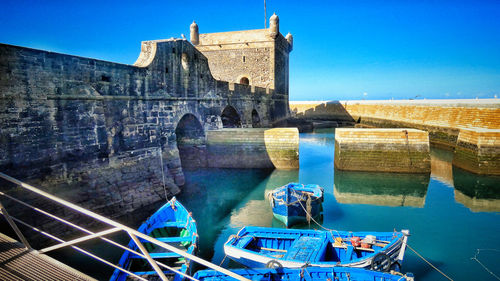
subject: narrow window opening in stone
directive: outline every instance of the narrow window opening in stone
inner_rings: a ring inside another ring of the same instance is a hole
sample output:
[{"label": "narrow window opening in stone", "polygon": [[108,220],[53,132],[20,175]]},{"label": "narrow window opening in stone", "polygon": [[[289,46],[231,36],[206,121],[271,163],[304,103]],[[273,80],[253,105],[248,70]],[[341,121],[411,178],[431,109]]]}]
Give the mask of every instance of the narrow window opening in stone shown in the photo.
[{"label": "narrow window opening in stone", "polygon": [[203,78],[203,74],[200,74],[200,78]]},{"label": "narrow window opening in stone", "polygon": [[194,60],[197,60],[198,59],[197,54],[194,54]]},{"label": "narrow window opening in stone", "polygon": [[167,66],[165,69],[165,73],[169,73],[169,70]]},{"label": "narrow window opening in stone", "polygon": [[101,76],[101,81],[106,82],[110,82],[111,79],[110,76],[104,75]]},{"label": "narrow window opening in stone", "polygon": [[172,53],[176,54],[174,53],[176,53],[176,49],[174,48],[172,48]]},{"label": "narrow window opening in stone", "polygon": [[246,62],[246,57],[244,55],[242,58],[243,63],[244,62]]},{"label": "narrow window opening in stone", "polygon": [[239,84],[240,82],[240,84],[249,85],[249,79],[246,77],[242,77],[240,80]]}]

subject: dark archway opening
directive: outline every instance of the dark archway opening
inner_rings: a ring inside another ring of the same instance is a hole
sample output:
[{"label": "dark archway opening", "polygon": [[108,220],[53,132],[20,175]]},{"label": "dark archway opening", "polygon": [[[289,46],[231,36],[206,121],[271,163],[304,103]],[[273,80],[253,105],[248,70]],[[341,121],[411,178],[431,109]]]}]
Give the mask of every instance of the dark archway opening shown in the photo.
[{"label": "dark archway opening", "polygon": [[252,126],[253,128],[257,128],[261,127],[260,120],[260,118],[258,112],[254,109],[252,112]]},{"label": "dark archway opening", "polygon": [[239,84],[240,82],[240,84],[249,85],[249,79],[246,77],[242,77],[240,80]]},{"label": "dark archway opening", "polygon": [[240,117],[234,107],[228,105],[223,111],[221,115],[222,122],[223,124],[223,128],[241,128],[241,121]]},{"label": "dark archway opening", "polygon": [[202,167],[206,167],[206,148],[205,133],[201,124],[195,116],[191,114],[185,114],[180,120],[175,130],[178,149],[182,167],[185,169]]}]

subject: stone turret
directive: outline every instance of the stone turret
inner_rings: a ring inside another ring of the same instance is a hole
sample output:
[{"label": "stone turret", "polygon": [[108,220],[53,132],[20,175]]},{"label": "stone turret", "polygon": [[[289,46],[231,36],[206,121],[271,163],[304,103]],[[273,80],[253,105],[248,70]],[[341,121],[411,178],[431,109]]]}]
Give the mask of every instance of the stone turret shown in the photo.
[{"label": "stone turret", "polygon": [[275,38],[278,36],[279,32],[279,18],[274,12],[273,14],[270,18],[270,24],[269,28],[270,32],[270,36],[273,38]]},{"label": "stone turret", "polygon": [[193,22],[190,26],[190,40],[193,45],[198,45],[199,43],[199,31],[198,26],[194,20]]},{"label": "stone turret", "polygon": [[293,37],[291,33],[290,32],[285,36],[287,37],[285,37],[289,44],[289,51],[292,51],[293,49]]}]

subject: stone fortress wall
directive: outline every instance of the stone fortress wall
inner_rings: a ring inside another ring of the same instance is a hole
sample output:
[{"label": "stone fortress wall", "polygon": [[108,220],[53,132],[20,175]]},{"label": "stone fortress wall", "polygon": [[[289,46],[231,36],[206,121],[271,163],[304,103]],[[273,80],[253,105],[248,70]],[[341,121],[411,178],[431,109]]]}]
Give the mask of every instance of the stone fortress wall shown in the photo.
[{"label": "stone fortress wall", "polygon": [[455,155],[453,162],[456,166],[475,173],[496,175],[500,174],[500,117],[500,101],[495,99],[487,100],[411,100],[407,101],[399,100],[377,101],[342,101],[314,102],[302,101],[290,102],[290,108],[292,115],[299,119],[336,121],[340,123],[347,122],[366,127],[391,128],[414,128],[428,131],[430,142],[435,145],[454,149]]},{"label": "stone fortress wall", "polygon": [[214,79],[206,56],[185,39],[143,41],[139,58],[133,66],[15,46],[0,43],[0,171],[51,191],[66,199],[109,217],[117,217],[180,191],[179,187],[184,184],[183,165],[208,166],[206,158],[206,131],[234,127],[267,127],[280,120],[288,117],[288,90],[278,93],[272,86],[267,88],[224,81]]}]

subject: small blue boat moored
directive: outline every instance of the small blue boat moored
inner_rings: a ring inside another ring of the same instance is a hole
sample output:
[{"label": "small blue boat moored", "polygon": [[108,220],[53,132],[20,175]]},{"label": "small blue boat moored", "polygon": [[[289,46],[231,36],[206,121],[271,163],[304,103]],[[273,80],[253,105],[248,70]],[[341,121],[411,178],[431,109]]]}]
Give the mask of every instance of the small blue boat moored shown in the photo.
[{"label": "small blue boat moored", "polygon": [[333,267],[337,266],[362,268],[383,271],[395,270],[399,272],[404,255],[409,231],[405,230],[398,232],[372,232],[328,231],[292,229],[273,228],[247,226],[242,228],[237,235],[231,235],[224,245],[224,253],[233,260],[251,268],[275,267],[298,268],[305,266],[318,267]]},{"label": "small blue boat moored", "polygon": [[[405,274],[395,273],[394,274],[357,268],[343,267],[322,268],[316,267],[309,267],[305,268],[300,268],[291,269],[287,268],[245,269],[235,269],[231,271],[250,280],[257,281],[323,281],[327,280],[344,281],[414,281],[413,274],[409,273]],[[214,270],[200,270],[193,277],[200,281],[231,280],[235,279]]]},{"label": "small blue boat moored", "polygon": [[[177,201],[175,197],[159,209],[138,228],[138,231],[184,251],[189,254],[193,254],[197,246],[198,235],[195,221],[185,207]],[[178,254],[140,239],[140,241],[147,250],[152,258],[184,274],[190,274],[190,260],[185,258]],[[146,259],[128,251],[125,251],[120,260],[118,266],[147,279],[153,278],[159,278],[157,273],[152,268]],[[116,281],[131,280],[131,276],[117,269],[116,269],[110,279],[110,281]],[[169,280],[180,281],[185,277],[162,267],[163,272]],[[137,252],[141,252],[132,239],[127,247]]]},{"label": "small blue boat moored", "polygon": [[310,184],[306,185],[298,183],[290,183],[275,189],[268,193],[268,197],[270,202],[274,217],[286,225],[287,227],[297,223],[307,221],[309,222],[311,217],[314,218],[320,215],[322,209],[323,195],[323,188],[315,184]]}]

